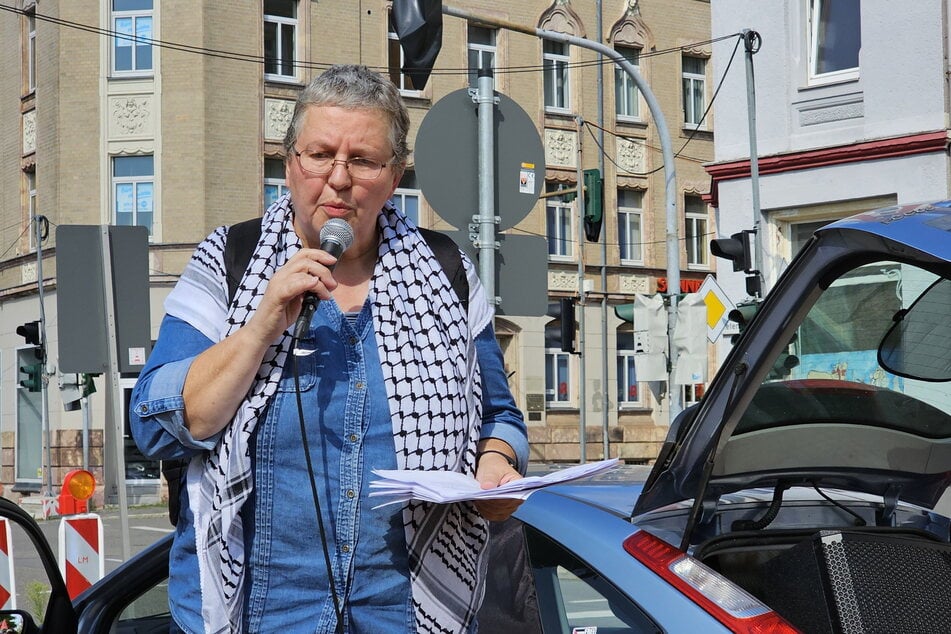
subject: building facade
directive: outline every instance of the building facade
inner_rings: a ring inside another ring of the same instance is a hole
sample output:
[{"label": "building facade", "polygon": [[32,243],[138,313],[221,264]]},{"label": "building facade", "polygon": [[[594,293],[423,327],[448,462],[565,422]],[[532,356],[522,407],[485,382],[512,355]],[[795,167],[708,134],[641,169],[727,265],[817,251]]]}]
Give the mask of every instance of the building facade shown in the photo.
[{"label": "building facade", "polygon": [[[447,94],[475,85],[479,66],[492,67],[496,90],[514,100],[532,119],[545,151],[545,194],[510,232],[546,239],[547,302],[575,299],[577,322],[584,325],[581,354],[562,351],[559,311],[546,316],[499,315],[496,326],[516,400],[528,419],[533,460],[578,460],[583,419],[588,459],[609,453],[638,463],[652,460],[665,436],[668,422],[660,384],[638,381],[633,360],[635,345],[631,325],[614,316],[613,306],[632,302],[635,295],[666,292],[667,251],[666,174],[661,149],[665,140],[674,148],[681,289],[694,290],[714,268],[706,244],[717,228],[705,200],[710,198],[710,179],[702,166],[713,158],[714,73],[708,0],[636,0],[452,3],[481,17],[481,21],[444,16],[442,46],[433,75],[421,90],[401,70],[401,49],[389,21],[391,3],[381,0],[266,0],[241,4],[172,0],[102,0],[96,3],[18,0],[0,13],[0,49],[9,61],[0,71],[0,302],[0,482],[24,495],[60,481],[66,470],[86,464],[102,476],[106,397],[102,388],[90,396],[85,410],[65,412],[58,386],[65,380],[56,369],[59,313],[56,303],[56,228],[65,225],[135,225],[148,230],[151,333],[156,336],[164,300],[198,242],[218,226],[253,217],[284,192],[283,137],[297,93],[308,80],[332,63],[362,63],[388,74],[400,87],[412,117],[411,143],[429,109]],[[504,22],[563,33],[610,46],[638,68],[664,114],[670,139],[663,139],[633,78],[592,50],[499,27]],[[580,169],[597,169],[603,178],[604,221],[597,241],[584,240],[576,197],[558,191],[576,187]],[[35,393],[20,385],[34,349],[15,329],[41,317],[46,334],[47,390]],[[412,158],[395,200],[421,227],[451,228],[425,200]],[[149,485],[158,471],[127,446],[128,477]],[[702,384],[680,386],[688,402],[702,394]],[[124,395],[135,382],[134,372],[117,379]]]},{"label": "building facade", "polygon": [[[755,79],[756,127],[753,139],[758,150],[758,186],[751,182],[749,110],[745,105],[749,87],[743,73],[724,72],[729,60],[724,42],[714,45],[714,74],[725,77],[719,99],[741,107],[716,109],[714,120],[717,131],[716,158],[707,168],[712,178],[711,195],[718,229],[724,237],[755,226],[754,185],[759,195],[764,280],[768,289],[816,227],[843,217],[878,207],[947,198],[949,193],[948,124],[949,118],[948,3],[937,0],[898,5],[878,0],[801,0],[779,3],[733,0],[712,0],[712,32],[716,35],[752,29],[762,37],[758,51],[752,56]],[[719,280],[737,302],[746,296],[743,275],[724,271]],[[915,35],[896,47],[883,44],[898,33]]]}]

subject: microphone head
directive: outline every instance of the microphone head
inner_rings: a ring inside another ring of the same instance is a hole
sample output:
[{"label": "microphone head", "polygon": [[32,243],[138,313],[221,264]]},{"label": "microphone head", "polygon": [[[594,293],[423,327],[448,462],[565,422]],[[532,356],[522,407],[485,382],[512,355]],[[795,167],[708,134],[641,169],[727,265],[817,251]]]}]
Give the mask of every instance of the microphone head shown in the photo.
[{"label": "microphone head", "polygon": [[321,249],[326,251],[337,257],[344,251],[352,245],[354,238],[353,228],[345,221],[339,218],[332,218],[327,221],[321,229],[320,233]]}]

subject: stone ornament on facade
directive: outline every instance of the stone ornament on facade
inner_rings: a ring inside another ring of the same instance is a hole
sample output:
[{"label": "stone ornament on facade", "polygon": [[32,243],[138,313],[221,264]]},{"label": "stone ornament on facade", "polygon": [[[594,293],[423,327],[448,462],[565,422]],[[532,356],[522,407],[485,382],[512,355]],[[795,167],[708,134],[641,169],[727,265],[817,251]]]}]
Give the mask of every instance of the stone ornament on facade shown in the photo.
[{"label": "stone ornament on facade", "polygon": [[578,291],[578,275],[576,272],[556,271],[548,271],[548,286],[549,290],[562,291]]},{"label": "stone ornament on facade", "polygon": [[619,291],[626,294],[650,294],[650,277],[642,275],[622,275],[618,276]]},{"label": "stone ornament on facade", "polygon": [[576,167],[577,163],[577,135],[575,131],[559,129],[545,128],[545,159],[548,166],[555,165],[569,167]]},{"label": "stone ornament on facade", "polygon": [[645,142],[619,137],[618,136],[616,146],[617,155],[616,160],[618,166],[627,172],[633,173],[642,174],[646,171],[645,159],[646,160]]},{"label": "stone ornament on facade", "polygon": [[265,139],[282,141],[292,118],[294,107],[294,102],[289,100],[279,99],[265,99]]},{"label": "stone ornament on facade", "polygon": [[22,140],[23,148],[23,155],[33,154],[36,149],[36,110],[31,110],[23,114],[23,136]]},{"label": "stone ornament on facade", "polygon": [[110,110],[109,130],[112,137],[151,136],[153,128],[152,96],[122,96],[110,98]]}]

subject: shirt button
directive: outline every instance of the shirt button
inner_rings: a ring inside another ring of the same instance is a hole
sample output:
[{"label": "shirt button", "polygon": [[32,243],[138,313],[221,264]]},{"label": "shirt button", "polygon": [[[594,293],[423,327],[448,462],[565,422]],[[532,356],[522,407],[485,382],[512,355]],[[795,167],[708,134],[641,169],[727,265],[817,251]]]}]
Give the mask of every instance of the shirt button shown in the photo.
[{"label": "shirt button", "polygon": [[349,341],[350,345],[356,345],[357,343],[357,339],[358,338],[350,336]]},{"label": "shirt button", "polygon": [[138,409],[141,414],[145,414],[148,413],[148,406],[144,403],[140,405]]},{"label": "shirt button", "polygon": [[356,389],[361,389],[361,391],[364,387],[364,382],[362,381],[358,381],[355,385]]},{"label": "shirt button", "polygon": [[356,442],[358,438],[359,437],[355,434],[350,434],[349,436],[349,440],[352,442]]},{"label": "shirt button", "polygon": [[341,548],[342,552],[347,553],[351,552],[350,551],[350,547],[348,544],[344,544]]},{"label": "shirt button", "polygon": [[352,499],[355,497],[355,493],[352,489],[348,489],[350,490],[347,490],[346,495],[348,499]]}]

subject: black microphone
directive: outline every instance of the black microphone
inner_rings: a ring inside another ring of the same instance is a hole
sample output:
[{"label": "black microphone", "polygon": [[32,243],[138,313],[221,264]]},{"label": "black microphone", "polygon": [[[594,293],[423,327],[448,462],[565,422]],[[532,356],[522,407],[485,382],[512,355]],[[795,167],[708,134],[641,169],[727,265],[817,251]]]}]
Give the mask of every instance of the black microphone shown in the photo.
[{"label": "black microphone", "polygon": [[[332,218],[325,223],[320,232],[320,249],[337,258],[351,245],[354,239],[353,229],[347,222],[339,218]],[[300,314],[295,325],[294,336],[298,341],[307,330],[318,305],[319,299],[314,293],[307,292],[304,297]],[[335,266],[331,265],[331,272]]]}]

